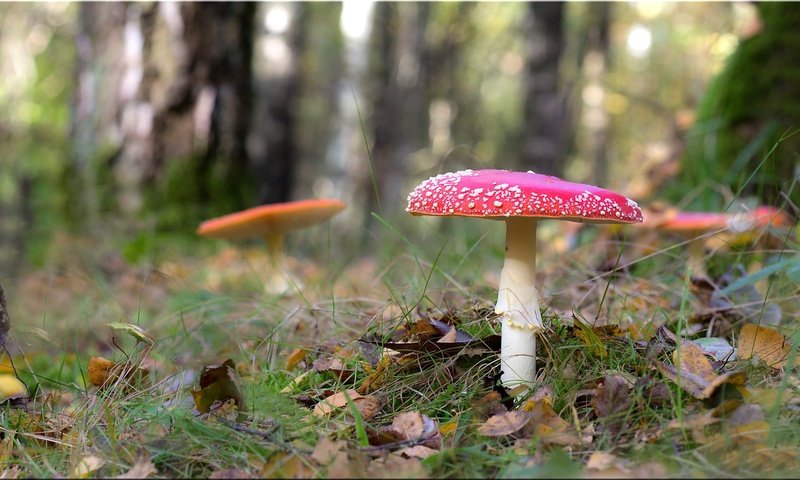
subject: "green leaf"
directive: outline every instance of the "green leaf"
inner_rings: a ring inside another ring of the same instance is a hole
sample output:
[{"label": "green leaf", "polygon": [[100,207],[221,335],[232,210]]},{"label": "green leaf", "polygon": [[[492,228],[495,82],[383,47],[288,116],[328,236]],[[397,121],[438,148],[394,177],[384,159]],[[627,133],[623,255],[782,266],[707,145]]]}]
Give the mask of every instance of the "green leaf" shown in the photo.
[{"label": "green leaf", "polygon": [[800,275],[800,257],[791,257],[783,260],[763,268],[758,271],[738,279],[719,291],[719,295],[728,295],[750,284],[754,284],[758,281],[782,270],[786,270],[787,275],[793,276]]},{"label": "green leaf", "polygon": [[140,327],[132,324],[119,322],[112,322],[107,324],[110,328],[123,331],[131,335],[138,341],[140,341],[149,345],[153,345],[154,341],[153,337]]}]

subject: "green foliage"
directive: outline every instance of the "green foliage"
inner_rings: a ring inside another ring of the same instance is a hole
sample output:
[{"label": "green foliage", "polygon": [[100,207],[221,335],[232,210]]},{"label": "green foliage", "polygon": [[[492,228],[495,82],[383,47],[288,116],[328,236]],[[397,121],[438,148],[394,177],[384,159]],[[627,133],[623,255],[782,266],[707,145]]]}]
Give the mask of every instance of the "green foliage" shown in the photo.
[{"label": "green foliage", "polygon": [[[800,32],[800,7],[790,3],[756,3],[763,22],[763,31],[743,41],[729,59],[725,68],[712,82],[699,109],[696,123],[688,137],[687,150],[682,162],[682,173],[670,192],[674,200],[680,200],[692,187],[707,186],[692,203],[693,208],[720,209],[727,203],[713,187],[728,187],[733,194],[758,195],[764,202],[781,202],[781,192],[788,192],[792,179],[800,173],[796,171],[797,157],[800,147],[800,136],[789,133],[800,127]],[[800,194],[795,188],[790,197],[796,205],[800,200]]]},{"label": "green foliage", "polygon": [[202,220],[253,206],[254,190],[253,176],[234,162],[210,160],[199,156],[168,159],[163,172],[148,194],[144,214],[153,218],[159,230],[167,230],[193,232]]}]

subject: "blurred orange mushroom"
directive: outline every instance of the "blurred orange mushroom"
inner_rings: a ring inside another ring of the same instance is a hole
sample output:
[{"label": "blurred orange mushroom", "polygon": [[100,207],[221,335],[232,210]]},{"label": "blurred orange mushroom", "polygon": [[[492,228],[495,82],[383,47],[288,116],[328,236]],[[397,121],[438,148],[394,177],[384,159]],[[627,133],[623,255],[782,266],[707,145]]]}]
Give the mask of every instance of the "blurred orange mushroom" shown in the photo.
[{"label": "blurred orange mushroom", "polygon": [[263,205],[212,219],[202,222],[196,231],[198,235],[217,239],[238,240],[253,238],[262,238],[266,241],[270,264],[274,271],[265,287],[269,293],[285,293],[291,288],[292,282],[285,270],[284,253],[284,236],[291,231],[298,230],[327,220],[341,211],[347,206],[344,202],[333,199],[309,199],[296,201]]}]

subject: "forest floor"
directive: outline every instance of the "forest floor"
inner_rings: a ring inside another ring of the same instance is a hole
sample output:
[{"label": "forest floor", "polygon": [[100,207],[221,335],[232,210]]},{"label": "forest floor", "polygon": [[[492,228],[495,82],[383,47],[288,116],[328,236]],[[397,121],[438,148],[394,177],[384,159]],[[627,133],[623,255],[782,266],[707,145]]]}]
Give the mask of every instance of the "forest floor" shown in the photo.
[{"label": "forest floor", "polygon": [[128,240],[122,247],[60,236],[52,264],[5,280],[12,330],[1,373],[18,374],[29,392],[13,392],[6,375],[0,389],[8,400],[0,412],[2,477],[356,477],[651,477],[796,476],[800,468],[800,371],[797,360],[799,299],[796,242],[774,249],[712,245],[705,258],[711,282],[688,276],[685,249],[672,239],[612,241],[600,227],[585,229],[572,249],[557,226],[541,228],[538,273],[546,329],[539,338],[537,382],[529,392],[498,387],[498,323],[493,309],[503,252],[502,233],[469,224],[446,240],[431,227],[418,245],[390,232],[381,251],[366,257],[331,240],[322,226],[301,235],[287,265],[296,283],[284,294],[265,293],[272,279],[262,248],[252,244]]}]

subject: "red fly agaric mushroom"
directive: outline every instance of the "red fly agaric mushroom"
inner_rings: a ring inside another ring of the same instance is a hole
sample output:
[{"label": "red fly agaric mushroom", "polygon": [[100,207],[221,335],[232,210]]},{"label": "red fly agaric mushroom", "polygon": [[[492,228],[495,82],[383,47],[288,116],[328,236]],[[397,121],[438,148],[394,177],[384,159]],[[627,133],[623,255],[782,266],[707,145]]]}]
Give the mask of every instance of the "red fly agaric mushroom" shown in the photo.
[{"label": "red fly agaric mushroom", "polygon": [[286,278],[283,258],[284,252],[283,239],[285,234],[327,220],[345,208],[346,203],[333,199],[310,199],[283,203],[267,204],[205,221],[197,228],[197,234],[207,237],[232,240],[261,237],[265,239],[271,264],[275,271],[265,288],[272,293],[285,293],[291,286],[291,282]]},{"label": "red fly agaric mushroom", "polygon": [[728,221],[729,233],[724,239],[727,244],[742,245],[752,242],[762,243],[768,247],[779,248],[788,236],[788,230],[793,224],[792,220],[787,213],[773,206],[762,205],[755,208],[751,211],[735,214]]},{"label": "red fly agaric mushroom", "polygon": [[642,213],[636,202],[616,193],[593,186],[570,182],[554,177],[534,173],[490,169],[486,170],[468,170],[438,175],[420,183],[408,197],[407,212],[416,215],[459,216],[485,218],[506,221],[506,251],[495,310],[502,317],[501,350],[502,381],[505,386],[531,385],[535,377],[535,361],[536,333],[543,327],[535,282],[535,257],[537,220],[547,218],[596,223],[633,223],[642,221]]}]

